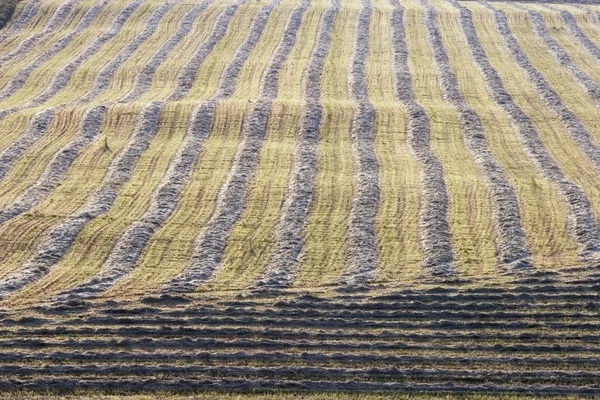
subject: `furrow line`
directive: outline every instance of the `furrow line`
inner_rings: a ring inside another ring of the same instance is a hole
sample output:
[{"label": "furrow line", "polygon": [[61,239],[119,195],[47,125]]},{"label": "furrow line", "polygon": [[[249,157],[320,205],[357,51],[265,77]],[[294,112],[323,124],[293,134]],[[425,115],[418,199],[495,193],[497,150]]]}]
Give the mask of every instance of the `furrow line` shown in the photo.
[{"label": "furrow line", "polygon": [[173,352],[148,352],[138,353],[122,351],[110,352],[99,352],[74,350],[65,352],[56,351],[48,353],[30,352],[10,352],[2,353],[2,358],[4,362],[48,361],[64,363],[69,362],[85,362],[89,363],[106,362],[116,363],[129,362],[137,363],[146,362],[158,363],[181,362],[191,362],[196,364],[200,362],[267,362],[286,364],[295,362],[310,363],[361,364],[409,365],[459,365],[463,367],[474,365],[509,365],[535,367],[549,367],[553,369],[569,366],[600,366],[600,360],[596,357],[523,357],[483,356],[471,355],[465,356],[405,355],[383,355],[352,353],[336,353],[328,354],[321,352],[305,352],[299,353],[274,351],[264,352],[254,352],[238,351],[234,353],[191,352],[187,353]]},{"label": "furrow line", "polygon": [[0,66],[3,66],[7,62],[31,50],[42,39],[56,32],[61,25],[66,21],[75,7],[81,0],[68,0],[56,9],[45,28],[40,32],[32,35],[23,41],[12,51],[0,57]]},{"label": "furrow line", "polygon": [[565,385],[541,385],[499,384],[483,383],[459,385],[452,382],[438,383],[419,383],[346,381],[316,380],[298,380],[294,381],[279,379],[274,380],[238,378],[209,378],[204,377],[196,379],[139,379],[131,378],[115,379],[89,378],[84,380],[73,378],[39,378],[23,380],[11,379],[0,379],[0,389],[7,391],[17,390],[22,391],[46,390],[50,387],[54,390],[99,390],[158,391],[192,391],[237,390],[241,391],[262,390],[328,391],[377,392],[432,392],[439,393],[443,392],[462,393],[516,393],[539,394],[566,394],[591,395],[596,394],[600,388],[594,385],[587,386]]},{"label": "furrow line", "polygon": [[[4,297],[39,279],[47,274],[66,254],[77,236],[89,222],[108,212],[112,207],[118,195],[119,190],[130,180],[138,160],[149,146],[158,129],[162,103],[154,102],[146,106],[139,116],[135,133],[127,146],[112,162],[103,183],[92,195],[88,203],[67,218],[45,236],[31,258],[19,269],[11,273],[0,281],[0,297]],[[107,110],[100,110],[101,116]]]},{"label": "furrow line", "polygon": [[394,90],[396,98],[403,106],[407,115],[407,138],[408,144],[414,156],[421,166],[422,200],[419,215],[421,242],[425,258],[423,268],[425,275],[448,277],[456,274],[455,262],[448,219],[449,207],[449,197],[445,180],[443,165],[431,149],[430,142],[430,120],[428,114],[415,98],[412,75],[408,63],[408,52],[404,20],[404,8],[396,1],[392,1],[393,9],[391,28],[392,32],[392,41],[394,56]]},{"label": "furrow line", "polygon": [[280,366],[274,367],[236,366],[192,366],[162,365],[158,366],[146,365],[103,366],[93,365],[46,365],[40,366],[9,365],[0,367],[0,373],[4,376],[13,376],[34,375],[38,377],[52,375],[57,376],[74,376],[87,375],[96,378],[114,375],[127,376],[148,376],[168,374],[172,376],[192,375],[264,378],[285,378],[293,381],[309,378],[316,381],[329,377],[351,377],[363,381],[375,379],[396,380],[400,378],[425,379],[432,381],[457,380],[470,383],[483,382],[489,383],[493,382],[502,383],[507,381],[524,383],[554,380],[559,380],[563,383],[580,384],[600,378],[599,373],[579,371],[574,372],[566,371],[540,371],[530,372],[524,371],[510,372],[498,370],[478,370],[440,369],[441,368],[426,369],[416,368],[404,369],[393,367],[381,368],[377,367],[353,368],[306,366]]},{"label": "furrow line", "polygon": [[[221,189],[215,211],[207,224],[196,239],[190,263],[182,274],[168,283],[164,290],[168,292],[175,291],[192,291],[202,284],[210,280],[221,263],[229,234],[231,230],[243,212],[246,193],[252,177],[258,164],[260,154],[266,133],[272,104],[278,94],[279,86],[279,75],[296,41],[296,37],[304,15],[310,4],[310,0],[303,0],[300,6],[294,10],[288,20],[282,39],[269,64],[261,82],[261,94],[252,110],[246,118],[243,131],[243,138],[235,158],[234,164],[225,184]],[[256,32],[259,37],[263,31]],[[224,96],[230,91],[223,91]]]},{"label": "furrow line", "polygon": [[[519,66],[524,71],[546,105],[555,112],[581,150],[595,166],[600,175],[600,149],[587,128],[567,106],[565,106],[560,97],[552,88],[541,72],[534,67],[514,36],[510,27],[505,13],[487,3],[483,3],[493,14],[496,28],[502,37],[505,45],[508,49]],[[597,254],[589,252],[582,254],[583,260],[597,259]]]},{"label": "furrow line", "polygon": [[188,351],[192,349],[209,351],[245,349],[262,350],[266,351],[295,349],[302,350],[318,350],[330,353],[339,351],[380,352],[395,352],[400,351],[411,352],[437,352],[466,353],[471,354],[475,352],[513,354],[511,353],[558,354],[596,355],[600,353],[600,348],[577,345],[542,345],[522,344],[510,345],[498,344],[488,345],[466,344],[417,344],[401,342],[392,343],[375,341],[366,343],[346,342],[310,342],[306,340],[293,341],[289,340],[257,339],[234,339],[230,340],[216,339],[196,339],[190,338],[172,339],[141,338],[133,339],[119,338],[105,340],[89,339],[77,340],[69,339],[62,341],[38,339],[28,339],[0,340],[0,349],[76,349],[88,351],[94,349],[126,349],[130,351],[135,349],[155,351],[160,350],[179,350]]},{"label": "furrow line", "polygon": [[357,22],[351,67],[349,73],[348,81],[350,94],[358,107],[353,119],[351,133],[354,161],[357,166],[355,181],[357,188],[349,218],[349,226],[348,267],[340,279],[342,285],[348,287],[364,286],[375,278],[378,268],[378,244],[375,220],[378,212],[380,199],[379,176],[379,164],[374,147],[375,135],[374,127],[378,112],[370,101],[366,81],[366,60],[369,53],[370,43],[370,21],[373,10],[371,0],[362,0],[363,6]]},{"label": "furrow line", "polygon": [[[158,314],[162,317],[181,318],[186,317],[219,316],[229,317],[238,316],[251,316],[271,318],[283,317],[298,318],[352,318],[365,320],[382,319],[386,321],[401,320],[435,320],[439,318],[449,319],[463,319],[468,321],[472,317],[480,321],[487,320],[498,321],[502,320],[515,321],[519,319],[546,320],[562,320],[566,318],[581,318],[589,321],[600,319],[600,312],[574,312],[566,313],[560,312],[494,311],[490,312],[464,311],[457,311],[451,308],[437,311],[411,311],[407,310],[389,311],[365,311],[361,310],[343,311],[338,311],[311,309],[302,309],[298,310],[273,308],[258,309],[250,308],[220,308],[196,306],[194,310],[184,311],[163,312]],[[114,313],[107,309],[104,314],[118,316],[122,313]],[[134,317],[144,312],[128,314]]]},{"label": "furrow line", "polygon": [[[125,317],[121,318],[105,317],[93,317],[77,320],[69,320],[60,322],[65,326],[116,326],[123,325],[130,326],[134,325],[149,326],[171,325],[188,327],[197,325],[208,326],[245,326],[262,327],[267,326],[291,329],[296,328],[347,329],[388,329],[405,330],[410,329],[443,330],[452,331],[469,329],[474,330],[491,330],[502,329],[508,331],[520,331],[528,329],[548,329],[565,331],[584,330],[595,333],[600,330],[600,323],[594,322],[586,322],[580,323],[572,322],[534,321],[473,321],[471,317],[462,320],[442,319],[435,321],[417,321],[413,320],[395,321],[367,320],[356,318],[329,318],[325,317],[299,318],[292,318],[275,315],[271,317],[231,316],[208,316],[189,318],[147,317],[139,318]],[[1,323],[5,326],[15,325],[20,326],[27,325],[14,320],[6,320]]]},{"label": "furrow line", "polygon": [[[35,253],[20,269],[10,274],[0,281],[0,297],[4,297],[37,280],[46,275],[66,255],[77,236],[89,222],[106,213],[111,209],[121,188],[131,178],[135,165],[158,130],[158,123],[163,102],[153,102],[145,107],[138,121],[138,125],[132,140],[127,147],[112,163],[101,187],[93,193],[88,203],[46,234]],[[131,56],[138,46],[150,37],[156,30],[160,21],[180,0],[175,0],[160,7],[146,22],[144,31],[136,37],[130,45],[119,53],[119,56],[104,68],[85,100],[90,101],[104,91],[117,68]],[[87,142],[97,136],[96,130],[100,127],[93,124],[102,122],[110,104],[105,104],[95,108],[88,116],[89,125],[81,127],[88,130],[82,132],[81,141],[77,139],[68,146],[82,149],[79,144]],[[72,163],[71,157],[64,156],[53,166],[67,166],[64,161]],[[51,113],[54,109],[48,109],[46,113]],[[49,168],[48,173],[57,172]],[[85,101],[81,99],[77,102],[81,104]],[[39,182],[42,187],[47,182]],[[70,150],[66,154],[73,155]]]},{"label": "furrow line", "polygon": [[32,19],[37,13],[41,5],[41,0],[31,0],[26,4],[21,12],[17,18],[13,19],[12,24],[5,30],[0,34],[0,44],[14,35],[23,31],[27,26]]},{"label": "furrow line", "polygon": [[315,185],[318,166],[318,148],[323,112],[321,83],[326,59],[331,47],[333,28],[341,6],[339,0],[333,0],[332,7],[327,10],[323,16],[319,30],[317,41],[312,53],[304,80],[303,114],[299,131],[299,137],[294,153],[292,176],[288,186],[286,200],[284,204],[281,217],[276,230],[276,240],[274,253],[265,272],[257,283],[257,287],[282,288],[291,285],[300,265],[300,260],[304,245],[304,232],[315,194]]},{"label": "furrow line", "polygon": [[134,86],[126,96],[120,102],[129,102],[137,100],[142,94],[146,93],[151,86],[154,74],[158,68],[169,56],[173,51],[177,45],[183,41],[191,31],[195,22],[201,14],[214,0],[206,0],[194,6],[194,7],[188,12],[182,18],[177,31],[171,36],[153,56],[137,75]]},{"label": "furrow line", "polygon": [[449,333],[445,332],[419,333],[385,332],[372,333],[356,332],[333,332],[329,333],[302,329],[296,330],[261,328],[257,329],[245,328],[205,328],[183,327],[160,327],[156,328],[146,327],[98,328],[74,328],[58,326],[51,328],[21,328],[0,330],[0,337],[5,338],[64,338],[85,337],[90,338],[99,337],[117,339],[137,338],[141,337],[160,338],[182,338],[191,337],[214,338],[254,338],[288,340],[329,341],[371,342],[376,341],[406,341],[430,343],[434,341],[438,343],[447,341],[458,342],[470,341],[475,342],[500,342],[517,344],[547,342],[577,342],[595,344],[600,341],[600,335],[589,334],[569,333],[564,334],[520,333],[511,334],[497,333]]},{"label": "furrow line", "polygon": [[469,105],[460,90],[457,78],[452,69],[447,51],[443,42],[437,19],[439,13],[427,3],[427,12],[428,42],[432,51],[443,97],[457,110],[464,137],[464,141],[474,160],[484,177],[492,194],[494,226],[496,231],[496,242],[498,263],[503,272],[516,273],[532,270],[533,266],[525,232],[521,220],[521,213],[516,191],[509,181],[502,166],[490,151],[481,119],[474,109]]},{"label": "furrow line", "polygon": [[172,101],[178,101],[183,99],[188,95],[194,84],[199,69],[213,49],[219,43],[226,33],[233,17],[240,6],[249,0],[240,0],[228,6],[222,13],[217,20],[209,38],[202,44],[191,59],[187,62],[182,71],[177,78],[177,85],[175,90],[168,99]]},{"label": "furrow line", "polygon": [[552,57],[562,66],[568,70],[571,74],[589,94],[599,108],[600,106],[600,85],[593,80],[589,74],[584,71],[578,66],[572,60],[562,45],[552,37],[541,14],[535,10],[529,9],[520,5],[516,5],[517,8],[527,12],[533,25],[534,32],[541,38]]},{"label": "furrow line", "polygon": [[96,78],[90,91],[75,103],[79,105],[89,103],[107,90],[110,86],[111,81],[118,68],[124,64],[129,59],[142,43],[149,39],[157,30],[163,17],[176,5],[183,0],[174,0],[167,2],[157,9],[147,20],[143,31],[130,41],[126,47],[120,51],[118,55],[101,70]]},{"label": "furrow line", "polygon": [[481,44],[474,26],[470,10],[453,0],[452,4],[459,9],[461,26],[473,57],[484,77],[489,92],[496,104],[502,107],[509,117],[525,150],[539,168],[544,177],[555,183],[568,205],[571,219],[569,229],[581,247],[583,258],[594,258],[600,251],[600,232],[588,198],[581,188],[566,177],[557,163],[547,151],[531,119],[514,101],[512,97],[505,88],[501,77],[491,64],[484,49]]},{"label": "furrow line", "polygon": [[[191,116],[183,145],[171,163],[156,194],[152,199],[150,207],[139,220],[134,222],[121,237],[103,265],[99,273],[87,281],[59,295],[57,300],[62,301],[93,297],[104,292],[130,273],[136,266],[149,240],[155,233],[168,219],[176,209],[180,198],[192,172],[200,157],[206,138],[210,135],[212,120],[218,102],[225,98],[222,93],[226,85],[222,81],[219,92],[211,99],[197,106]],[[201,63],[226,33],[216,29],[203,45],[200,54],[204,57],[193,60],[196,70],[200,67]],[[240,51],[233,62],[243,64],[250,52]],[[169,98],[180,98],[185,88],[177,86]],[[234,11],[246,0],[242,0],[227,9]],[[236,75],[226,75],[228,80],[236,80],[240,70],[238,67]],[[232,18],[233,12],[224,11],[224,15]],[[160,108],[161,114],[164,108],[164,104]],[[225,70],[229,71],[232,63]]]},{"label": "furrow line", "polygon": [[[97,138],[101,130],[108,107],[104,105],[100,105],[88,111],[84,117],[81,126],[81,134],[73,141],[59,151],[54,157],[44,172],[32,187],[30,187],[9,207],[0,211],[0,225],[13,218],[30,210],[38,204],[44,199],[62,182],[66,175],[69,168],[79,155],[82,150]],[[45,113],[53,113],[52,108]],[[0,165],[4,166],[0,160]],[[5,176],[0,173],[0,177]]]},{"label": "furrow line", "polygon": [[[64,36],[59,40],[49,49],[45,51],[34,60],[16,74],[0,94],[0,100],[4,100],[12,96],[24,86],[28,81],[32,73],[36,70],[40,68],[48,61],[65,49],[71,42],[87,29],[109,3],[109,0],[101,0],[88,10],[77,25],[73,31]],[[8,110],[6,110],[0,115],[3,119],[7,114]]]}]

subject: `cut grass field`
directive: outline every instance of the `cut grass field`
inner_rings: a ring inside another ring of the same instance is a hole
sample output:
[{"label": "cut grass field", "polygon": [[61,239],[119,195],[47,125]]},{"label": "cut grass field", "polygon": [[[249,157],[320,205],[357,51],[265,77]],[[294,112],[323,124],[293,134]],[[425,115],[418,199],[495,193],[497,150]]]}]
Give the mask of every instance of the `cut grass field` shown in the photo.
[{"label": "cut grass field", "polygon": [[600,6],[582,3],[427,0],[20,0],[0,0],[0,391],[9,398],[63,394],[84,397],[129,395],[139,398],[293,398],[340,399],[495,398],[600,395]]}]

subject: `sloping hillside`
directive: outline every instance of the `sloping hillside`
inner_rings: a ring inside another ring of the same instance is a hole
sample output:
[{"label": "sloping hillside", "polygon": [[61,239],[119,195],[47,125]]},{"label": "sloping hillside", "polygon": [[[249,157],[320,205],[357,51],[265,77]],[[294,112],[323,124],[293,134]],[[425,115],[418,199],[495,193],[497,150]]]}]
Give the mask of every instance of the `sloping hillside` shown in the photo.
[{"label": "sloping hillside", "polygon": [[[600,225],[600,5],[586,4],[399,0],[22,0],[0,35],[0,339],[0,389],[254,390],[259,389],[600,394],[598,364]],[[6,11],[13,3],[0,0],[0,27]]]}]

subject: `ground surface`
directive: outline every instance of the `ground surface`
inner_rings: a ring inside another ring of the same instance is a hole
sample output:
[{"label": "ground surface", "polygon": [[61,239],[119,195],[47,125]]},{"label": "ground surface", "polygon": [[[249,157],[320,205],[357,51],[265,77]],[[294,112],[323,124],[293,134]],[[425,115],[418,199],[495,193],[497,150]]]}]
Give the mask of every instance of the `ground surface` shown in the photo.
[{"label": "ground surface", "polygon": [[0,40],[0,389],[35,391],[177,392],[278,390],[298,391],[575,394],[599,394],[600,284],[600,6],[587,4],[389,0],[21,0]]}]

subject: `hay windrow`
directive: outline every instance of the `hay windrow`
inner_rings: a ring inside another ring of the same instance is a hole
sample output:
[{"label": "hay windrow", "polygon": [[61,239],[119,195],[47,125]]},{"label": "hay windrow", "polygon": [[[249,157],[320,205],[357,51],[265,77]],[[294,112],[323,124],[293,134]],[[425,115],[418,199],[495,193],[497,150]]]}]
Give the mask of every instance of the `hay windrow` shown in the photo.
[{"label": "hay windrow", "polygon": [[[32,50],[39,41],[53,34],[68,18],[81,0],[68,0],[57,9],[48,22],[45,28],[41,32],[32,35],[20,43],[15,49],[4,55],[0,56],[0,66],[2,66],[13,59]],[[4,90],[0,95],[1,99],[7,97]]]},{"label": "hay windrow", "polygon": [[158,68],[169,56],[178,44],[184,40],[190,32],[195,22],[201,14],[214,0],[206,0],[195,6],[182,18],[179,28],[163,45],[144,66],[137,76],[135,84],[131,90],[121,101],[126,102],[130,102],[137,99],[150,88],[155,73]]},{"label": "hay windrow", "polygon": [[484,76],[488,90],[495,102],[505,110],[515,128],[522,145],[545,177],[555,182],[568,204],[572,220],[571,232],[580,245],[583,257],[592,260],[597,259],[597,255],[600,250],[600,232],[591,207],[589,200],[581,188],[566,177],[557,163],[547,151],[530,117],[517,106],[512,97],[506,90],[498,72],[492,67],[480,42],[473,24],[471,11],[463,7],[457,2],[452,3],[459,8],[461,25],[474,59]]},{"label": "hay windrow", "polygon": [[520,208],[515,190],[509,181],[502,167],[489,150],[483,125],[479,116],[475,111],[466,101],[460,90],[456,76],[451,68],[447,52],[443,43],[437,21],[438,16],[436,10],[428,4],[428,19],[431,27],[429,39],[436,65],[437,73],[440,79],[440,85],[444,98],[454,106],[458,113],[460,122],[463,130],[465,144],[483,174],[492,194],[494,223],[497,235],[496,244],[498,251],[498,265],[505,271],[515,273],[526,271],[532,268],[531,256],[524,230],[522,226]]},{"label": "hay windrow", "polygon": [[[131,272],[135,267],[150,239],[170,217],[177,207],[179,200],[192,172],[198,161],[205,141],[210,132],[212,118],[218,101],[222,100],[218,93],[214,98],[198,106],[192,114],[182,148],[172,161],[160,187],[155,195],[149,208],[139,220],[133,223],[121,237],[103,265],[102,270],[92,278],[58,297],[60,301],[76,298],[88,298],[104,292]],[[203,57],[196,57],[192,62],[194,71],[198,69],[203,61],[222,38],[227,28],[227,24],[222,23],[230,20],[242,1],[228,7],[219,20],[212,35],[205,41],[198,53]],[[187,89],[181,86],[177,86],[169,98],[182,98]],[[159,112],[163,112],[164,104]]]},{"label": "hay windrow", "polygon": [[304,111],[299,132],[300,136],[294,154],[294,167],[280,221],[277,227],[277,235],[274,253],[265,272],[257,283],[257,287],[282,288],[291,285],[295,275],[300,265],[300,259],[304,244],[304,231],[315,194],[315,184],[318,167],[318,147],[323,111],[321,96],[321,81],[326,59],[331,46],[333,27],[339,12],[340,5],[339,1],[334,1],[331,8],[325,14],[319,30],[318,40],[311,57],[304,82]]},{"label": "hay windrow", "polygon": [[[192,291],[201,284],[210,280],[215,272],[220,266],[230,231],[242,214],[247,189],[256,169],[267,129],[272,104],[278,94],[279,74],[291,51],[296,41],[296,36],[305,13],[310,4],[310,0],[304,0],[299,7],[295,9],[289,19],[281,41],[268,66],[261,83],[261,95],[247,117],[245,122],[242,142],[237,153],[234,164],[226,182],[220,193],[215,212],[196,240],[193,253],[189,266],[183,274],[170,282],[165,290],[170,291]],[[223,88],[222,94],[230,96],[233,92],[233,87]],[[257,40],[263,32],[259,31],[253,31]]]},{"label": "hay windrow", "polygon": [[452,247],[450,230],[448,222],[449,201],[443,166],[430,147],[430,122],[428,114],[415,98],[413,87],[413,77],[408,65],[408,52],[406,42],[404,19],[404,8],[395,0],[392,4],[394,8],[392,19],[392,29],[394,60],[394,90],[396,98],[406,110],[407,116],[407,142],[414,156],[421,165],[422,171],[422,189],[423,201],[420,211],[420,229],[421,241],[425,257],[423,268],[426,275],[449,277],[456,273],[454,256]]}]

